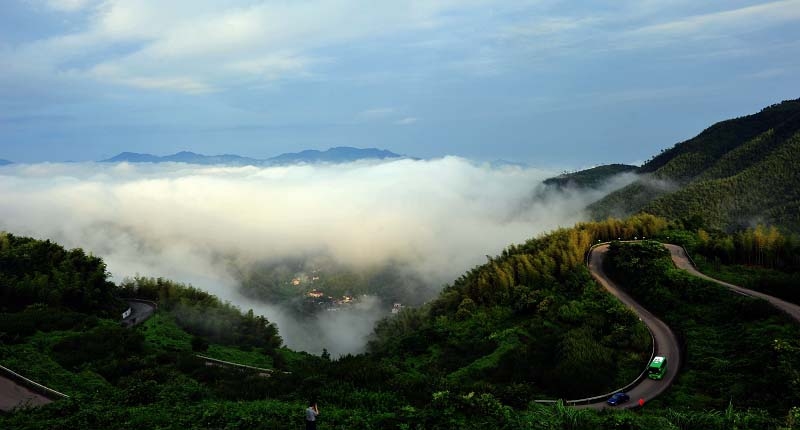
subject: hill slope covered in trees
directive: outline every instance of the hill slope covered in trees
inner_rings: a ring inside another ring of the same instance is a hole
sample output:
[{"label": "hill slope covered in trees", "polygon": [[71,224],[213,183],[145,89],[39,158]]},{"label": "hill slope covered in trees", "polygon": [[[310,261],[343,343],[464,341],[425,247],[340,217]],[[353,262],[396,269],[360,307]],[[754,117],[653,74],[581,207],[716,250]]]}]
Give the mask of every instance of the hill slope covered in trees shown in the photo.
[{"label": "hill slope covered in trees", "polygon": [[624,173],[635,172],[638,168],[637,166],[622,164],[610,164],[598,166],[588,169],[575,172],[565,173],[558,176],[547,179],[542,182],[546,185],[562,188],[568,187],[585,188],[599,187],[614,176]]},{"label": "hill slope covered in trees", "polygon": [[[684,321],[690,367],[681,371],[704,378],[681,378],[678,392],[653,401],[642,412],[601,412],[535,404],[533,398],[598,394],[633,379],[644,364],[650,347],[646,330],[632,313],[590,279],[583,258],[589,244],[618,237],[679,235],[665,220],[644,214],[625,221],[614,220],[581,224],[512,246],[447,286],[436,300],[418,309],[406,309],[378,325],[368,353],[331,360],[281,348],[278,334],[266,319],[240,311],[199,290],[161,279],[137,278],[114,288],[116,296],[145,296],[162,304],[154,318],[131,330],[119,327],[118,318],[97,318],[79,302],[64,308],[38,301],[50,288],[48,283],[29,284],[35,304],[0,310],[0,362],[72,397],[43,407],[0,416],[0,428],[51,429],[134,427],[143,428],[300,428],[307,399],[316,398],[322,406],[321,424],[330,429],[373,428],[435,429],[467,428],[528,429],[578,428],[639,429],[710,428],[773,429],[799,417],[793,396],[775,402],[759,382],[765,370],[742,358],[731,362],[737,369],[722,379],[714,377],[719,351],[750,349],[755,343],[779,339],[769,372],[794,390],[788,374],[794,371],[797,337],[768,306],[760,306],[751,298],[728,297],[724,315],[733,315],[740,309],[750,310],[749,331],[767,334],[740,339],[728,318],[705,318],[720,323],[707,333],[679,312],[690,299],[697,315],[707,315],[719,302],[707,300],[703,285],[679,289],[665,281],[658,289],[642,288],[636,294],[660,304],[660,311]],[[0,273],[24,279],[37,273],[71,273],[76,270],[94,274],[102,262],[52,244],[7,236]],[[267,376],[209,365],[193,354],[200,351],[209,356],[283,370]],[[634,271],[661,278],[660,267],[648,265]],[[759,409],[740,410],[750,395],[757,395]],[[735,381],[737,397],[709,398],[707,394],[726,393]],[[711,334],[714,348],[706,348],[702,337]],[[73,255],[74,266],[64,265],[63,255]],[[637,257],[623,260],[645,264],[645,259]],[[26,262],[36,248],[36,264]],[[714,386],[701,391],[713,379]]]},{"label": "hill slope covered in trees", "polygon": [[694,138],[680,143],[656,156],[638,169],[640,179],[589,206],[593,218],[600,219],[610,216],[623,216],[642,211],[674,219],[697,218],[701,224],[714,228],[730,229],[762,222],[779,225],[796,231],[800,230],[800,173],[797,168],[800,163],[800,98],[771,106],[755,114],[718,123],[710,127]]}]

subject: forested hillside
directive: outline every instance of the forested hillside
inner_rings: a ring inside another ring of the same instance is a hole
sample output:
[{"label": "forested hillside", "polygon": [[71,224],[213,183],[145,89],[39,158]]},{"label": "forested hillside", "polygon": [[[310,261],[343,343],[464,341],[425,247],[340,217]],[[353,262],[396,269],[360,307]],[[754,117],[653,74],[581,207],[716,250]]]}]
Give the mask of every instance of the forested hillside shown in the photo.
[{"label": "forested hillside", "polygon": [[[624,221],[582,224],[572,229],[564,229],[507,249],[499,256],[468,272],[443,291],[439,298],[423,308],[404,311],[397,318],[387,319],[378,325],[371,349],[376,356],[395,361],[402,374],[427,375],[419,382],[445,384],[468,391],[486,389],[511,404],[538,396],[577,398],[621,386],[638,373],[638,367],[648,359],[641,354],[648,349],[649,339],[646,329],[631,312],[594,282],[584,264],[584,254],[592,243],[620,236],[653,235],[665,227],[665,221],[651,216],[643,216]],[[413,392],[425,391],[423,384]]]},{"label": "forested hillside", "polygon": [[33,304],[38,304],[104,316],[118,316],[127,306],[114,296],[116,286],[107,280],[106,265],[100,258],[86,254],[81,249],[67,250],[60,246],[49,241],[41,241],[0,232],[0,311],[17,311]]},{"label": "forested hillside", "polygon": [[565,173],[556,177],[550,178],[542,182],[546,185],[555,186],[560,188],[571,187],[585,188],[588,187],[598,187],[614,176],[624,173],[635,172],[638,168],[637,166],[622,164],[610,164],[595,167],[577,172]]},{"label": "forested hillside", "polygon": [[[701,346],[697,356],[689,355],[693,373],[679,383],[678,390],[638,412],[599,412],[533,403],[534,398],[584,396],[601,393],[634,379],[647,359],[650,337],[636,316],[590,279],[584,264],[584,253],[591,244],[608,239],[665,236],[688,238],[713,248],[718,239],[678,231],[664,220],[644,214],[630,219],[581,224],[512,246],[459,278],[432,302],[418,309],[408,309],[379,323],[368,353],[334,360],[279,348],[280,338],[266,319],[237,309],[196,288],[161,279],[135,278],[114,289],[116,296],[137,295],[157,300],[161,305],[155,316],[136,329],[121,328],[117,318],[105,318],[39,302],[0,313],[0,362],[72,397],[43,407],[0,415],[0,428],[29,429],[141,428],[190,429],[301,428],[304,407],[312,397],[321,404],[320,428],[477,429],[642,429],[709,428],[768,429],[791,428],[800,415],[792,394],[782,399],[759,380],[765,371],[746,358],[723,361],[713,354],[779,339],[774,350],[764,349],[756,359],[769,360],[768,376],[775,379],[794,372],[797,329],[775,316],[774,310],[720,292],[704,293],[705,284],[681,289],[664,280],[648,299],[658,301],[656,308],[679,321],[691,346]],[[11,264],[0,268],[13,267],[18,279],[32,277],[35,272],[58,273],[61,253],[78,255],[50,243],[20,238]],[[196,353],[278,370],[268,375],[207,365]],[[634,264],[633,273],[657,277],[663,262],[651,271],[647,253],[623,258]],[[729,316],[743,309],[755,325],[741,339]],[[733,255],[748,256],[749,235],[735,241]],[[56,259],[41,253],[23,269],[28,249],[49,249]],[[769,244],[787,244],[772,233],[754,232],[751,239],[771,237]],[[47,283],[32,288],[37,297],[46,297]],[[733,406],[722,394],[736,388]],[[747,404],[748,389],[757,394],[757,403]],[[683,310],[684,300],[691,300],[691,314]],[[782,385],[795,390],[797,385],[784,378]],[[724,363],[724,379],[714,372]],[[703,336],[712,336],[716,340],[710,345]],[[92,263],[92,257],[83,257],[80,262]]]},{"label": "forested hillside", "polygon": [[800,230],[800,174],[797,169],[800,159],[800,99],[783,102],[764,109],[759,113],[715,124],[694,138],[680,143],[656,156],[637,170],[642,175],[639,180],[593,204],[589,208],[593,216],[600,219],[610,216],[623,216],[642,211],[675,219],[697,217],[707,228],[732,229],[761,222],[782,226],[796,231]]}]

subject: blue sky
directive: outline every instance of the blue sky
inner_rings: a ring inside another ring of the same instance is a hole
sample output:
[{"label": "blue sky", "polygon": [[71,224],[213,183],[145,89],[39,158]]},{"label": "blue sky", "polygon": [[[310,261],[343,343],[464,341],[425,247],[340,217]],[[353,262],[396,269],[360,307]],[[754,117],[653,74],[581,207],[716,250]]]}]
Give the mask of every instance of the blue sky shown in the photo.
[{"label": "blue sky", "polygon": [[715,121],[751,113],[780,100],[800,97],[800,0],[763,1],[625,0],[572,2],[551,0],[525,1],[437,0],[401,1],[305,0],[301,1],[111,0],[4,0],[0,6],[0,158],[23,162],[103,159],[122,151],[168,154],[185,149],[208,154],[231,153],[264,158],[284,152],[340,146],[378,147],[424,158],[452,154],[480,160],[504,159],[573,169],[608,162],[636,162],[695,134]]}]

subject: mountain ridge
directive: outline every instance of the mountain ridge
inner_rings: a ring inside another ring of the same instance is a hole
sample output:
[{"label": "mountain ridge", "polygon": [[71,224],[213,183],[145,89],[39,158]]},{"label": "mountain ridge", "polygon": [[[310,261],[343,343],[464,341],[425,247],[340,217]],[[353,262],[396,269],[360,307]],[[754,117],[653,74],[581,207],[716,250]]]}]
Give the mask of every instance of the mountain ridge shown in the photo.
[{"label": "mountain ridge", "polygon": [[773,224],[800,232],[800,174],[796,167],[800,162],[800,99],[793,99],[769,106],[754,114],[718,122],[691,139],[681,142],[653,157],[635,172],[642,175],[633,183],[609,194],[588,206],[592,218],[625,217],[635,213],[645,212],[673,219],[699,219],[708,228],[729,230],[759,223]]},{"label": "mountain ridge", "polygon": [[572,187],[583,188],[591,188],[596,187],[604,183],[611,178],[622,173],[631,173],[636,171],[639,167],[638,166],[623,164],[605,164],[574,172],[564,173],[555,177],[548,178],[543,181],[544,185],[553,186],[560,188]]},{"label": "mountain ridge", "polygon": [[268,166],[306,163],[310,164],[321,163],[341,163],[369,159],[397,159],[409,157],[386,150],[375,148],[333,147],[323,151],[311,149],[293,153],[285,153],[266,159],[258,159],[232,154],[206,155],[188,151],[182,151],[171,155],[159,156],[143,153],[123,152],[113,157],[99,161],[106,163],[128,162],[133,163],[153,163],[174,162],[205,165]]}]

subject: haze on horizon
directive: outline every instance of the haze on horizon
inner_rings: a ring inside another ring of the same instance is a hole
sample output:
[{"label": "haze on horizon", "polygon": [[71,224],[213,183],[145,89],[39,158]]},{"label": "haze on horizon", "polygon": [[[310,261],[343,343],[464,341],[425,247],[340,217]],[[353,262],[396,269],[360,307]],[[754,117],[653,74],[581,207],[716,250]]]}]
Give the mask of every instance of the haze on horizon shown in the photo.
[{"label": "haze on horizon", "polygon": [[722,119],[747,114],[781,100],[798,97],[800,65],[800,0],[702,2],[682,0],[572,2],[549,0],[507,2],[432,0],[381,2],[314,0],[302,2],[243,0],[222,2],[203,0],[7,0],[0,5],[0,158],[21,162],[100,160],[124,151],[166,154],[187,150],[207,154],[233,153],[263,159],[280,153],[337,146],[376,147],[425,158],[454,154],[477,160],[503,159],[559,168],[640,161]]}]

